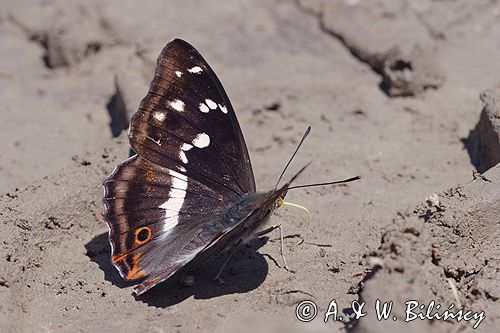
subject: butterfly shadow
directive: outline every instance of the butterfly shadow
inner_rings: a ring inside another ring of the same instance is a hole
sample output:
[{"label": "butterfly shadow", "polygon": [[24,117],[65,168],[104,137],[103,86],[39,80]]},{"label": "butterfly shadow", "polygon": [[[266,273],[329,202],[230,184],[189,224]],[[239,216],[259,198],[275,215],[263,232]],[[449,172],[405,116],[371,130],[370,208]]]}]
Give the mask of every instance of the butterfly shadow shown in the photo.
[{"label": "butterfly shadow", "polygon": [[104,272],[104,276],[105,280],[110,282],[114,285],[123,288],[132,286],[134,283],[125,281],[119,274],[117,270],[113,266],[110,260],[111,254],[111,250],[110,245],[108,239],[108,233],[104,233],[100,235],[95,237],[89,242],[85,246],[86,250],[86,254],[90,259],[93,262],[97,263],[100,269]]},{"label": "butterfly shadow", "polygon": [[[254,240],[236,250],[237,251],[226,265],[221,275],[222,282],[213,280],[227,258],[227,254],[221,255],[198,267],[187,266],[178,272],[168,280],[156,286],[136,299],[154,307],[165,308],[182,302],[192,296],[196,299],[207,299],[235,293],[244,293],[257,288],[266,278],[269,267],[265,257],[257,251],[268,241],[267,236]],[[87,255],[93,262],[97,263],[105,275],[105,279],[117,287],[124,288],[132,286],[138,283],[124,281],[110,262],[110,248],[106,232],[96,237],[85,245],[87,251]],[[194,281],[193,285],[186,286],[187,276]]]}]

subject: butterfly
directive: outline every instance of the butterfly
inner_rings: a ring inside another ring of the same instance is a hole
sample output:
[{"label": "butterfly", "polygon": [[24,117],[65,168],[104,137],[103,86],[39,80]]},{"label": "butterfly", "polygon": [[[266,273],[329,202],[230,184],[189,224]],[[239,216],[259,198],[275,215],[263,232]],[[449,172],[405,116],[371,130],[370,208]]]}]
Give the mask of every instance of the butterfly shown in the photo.
[{"label": "butterfly", "polygon": [[[109,241],[111,245],[111,261],[124,280],[141,281],[134,289],[134,294],[139,295],[173,276],[179,269],[196,260],[202,262],[217,254],[228,251],[232,253],[239,246],[275,228],[264,229],[267,221],[277,207],[281,205],[291,183],[300,172],[284,185],[266,192],[257,192],[250,157],[235,112],[216,74],[193,46],[183,40],[175,39],[167,44],[160,53],[156,64],[155,73],[147,94],[141,102],[138,110],[131,118],[128,135],[131,147],[137,153],[119,164],[104,182],[104,219],[109,229]],[[346,181],[359,179],[355,177]]]}]

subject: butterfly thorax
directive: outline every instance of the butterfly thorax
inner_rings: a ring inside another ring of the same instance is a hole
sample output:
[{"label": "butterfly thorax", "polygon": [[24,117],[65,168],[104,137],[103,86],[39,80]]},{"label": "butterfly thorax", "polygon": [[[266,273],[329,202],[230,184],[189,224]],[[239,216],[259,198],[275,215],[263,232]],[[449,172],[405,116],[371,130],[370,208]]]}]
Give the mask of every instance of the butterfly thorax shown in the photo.
[{"label": "butterfly thorax", "polygon": [[281,206],[282,197],[275,189],[267,192],[250,193],[245,195],[228,209],[226,215],[227,221],[241,225],[239,228],[239,239],[234,240],[240,244],[243,244],[254,238],[257,232],[263,229],[275,209]]}]

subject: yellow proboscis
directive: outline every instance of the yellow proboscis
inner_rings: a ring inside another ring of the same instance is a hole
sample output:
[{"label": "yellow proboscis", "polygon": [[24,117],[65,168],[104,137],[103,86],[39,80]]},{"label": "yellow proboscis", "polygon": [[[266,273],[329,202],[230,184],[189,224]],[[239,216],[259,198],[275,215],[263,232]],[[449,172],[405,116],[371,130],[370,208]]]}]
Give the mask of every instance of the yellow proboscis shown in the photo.
[{"label": "yellow proboscis", "polygon": [[304,210],[307,213],[308,217],[307,228],[309,229],[310,224],[312,221],[312,217],[310,211],[305,207],[301,205],[285,201],[282,199],[281,198],[281,204],[280,203],[280,201],[278,204],[280,205],[284,204],[284,205],[288,205],[294,207]]},{"label": "yellow proboscis", "polygon": [[[309,230],[310,224],[312,221],[312,216],[309,210],[305,207],[301,205],[285,201],[284,201],[283,197],[280,196],[277,201],[277,207],[281,207],[282,205],[286,205],[298,208],[303,210],[307,213],[308,217],[308,220],[306,230],[306,234]],[[295,245],[300,245],[303,241],[304,243],[305,238],[303,238]]]}]

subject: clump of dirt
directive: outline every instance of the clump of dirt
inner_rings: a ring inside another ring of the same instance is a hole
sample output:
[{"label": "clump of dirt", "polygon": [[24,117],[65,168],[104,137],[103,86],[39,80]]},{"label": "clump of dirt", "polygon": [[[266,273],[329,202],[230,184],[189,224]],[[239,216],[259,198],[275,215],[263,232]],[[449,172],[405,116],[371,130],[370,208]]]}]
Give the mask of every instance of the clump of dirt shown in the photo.
[{"label": "clump of dirt", "polygon": [[[375,304],[377,299],[394,301],[393,314],[397,316],[397,323],[391,319],[379,321],[372,317],[360,319],[356,331],[363,332],[396,332],[401,330],[443,332],[449,328],[451,322],[440,321],[418,320],[408,323],[404,322],[406,308],[405,303],[409,300],[416,300],[427,305],[433,300],[442,306],[441,312],[453,303],[456,310],[461,309],[484,312],[486,318],[479,325],[483,331],[495,331],[500,311],[500,260],[498,256],[500,252],[500,230],[499,226],[500,206],[500,164],[467,184],[457,186],[445,191],[431,195],[410,214],[397,216],[382,237],[379,249],[366,254],[367,263],[374,262],[373,258],[377,258],[373,276],[365,281],[360,297],[369,304]],[[463,331],[472,332],[476,320],[458,322]]]},{"label": "clump of dirt", "polygon": [[466,143],[470,153],[472,161],[476,165],[479,172],[483,172],[494,166],[500,162],[500,84],[481,93],[480,97],[484,105],[478,122],[474,129],[472,130]]}]

